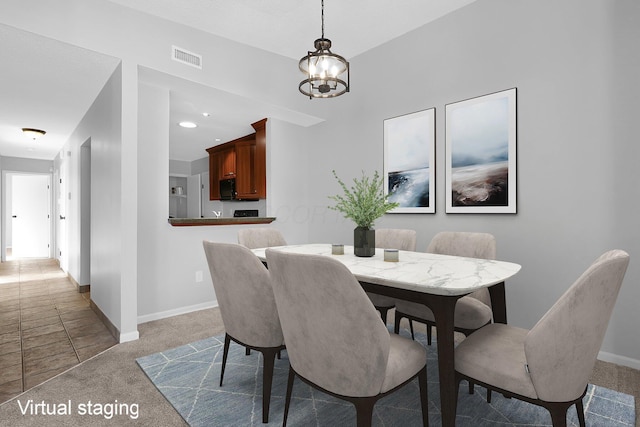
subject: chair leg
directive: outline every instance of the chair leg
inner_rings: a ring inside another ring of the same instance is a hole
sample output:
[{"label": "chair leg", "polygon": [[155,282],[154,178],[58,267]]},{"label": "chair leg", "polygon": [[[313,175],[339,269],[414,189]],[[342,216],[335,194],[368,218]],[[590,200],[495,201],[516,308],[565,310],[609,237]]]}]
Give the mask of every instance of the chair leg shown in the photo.
[{"label": "chair leg", "polygon": [[582,427],[586,427],[585,419],[583,402],[581,398],[576,404],[576,408],[579,421],[579,426]]},{"label": "chair leg", "polygon": [[223,358],[221,370],[220,381],[220,387],[222,387],[223,380],[226,364],[229,349],[230,343],[230,337],[229,335],[225,333],[225,338],[223,350]]},{"label": "chair leg", "polygon": [[432,327],[431,325],[427,325],[426,327],[427,331],[427,344],[430,345],[432,344]]},{"label": "chair leg", "polygon": [[286,427],[287,420],[290,404],[293,385],[295,377],[295,373],[291,365],[289,368],[289,372],[288,376],[286,396],[285,401],[285,405],[283,417],[283,427]]},{"label": "chair leg", "polygon": [[356,410],[357,424],[356,422],[357,427],[371,427],[373,419],[373,409],[376,402],[376,398],[361,398],[354,402]]},{"label": "chair leg", "polygon": [[262,417],[262,423],[268,423],[270,400],[275,360],[278,350],[272,349],[262,351],[264,359],[263,364],[263,394]]},{"label": "chair leg", "polygon": [[248,356],[249,356],[251,351],[249,347],[246,347],[245,350],[245,355]]},{"label": "chair leg", "polygon": [[401,318],[402,320],[403,316],[397,310],[395,311],[394,324],[394,332],[395,334],[399,334]]},{"label": "chair leg", "polygon": [[388,308],[384,307],[377,307],[377,308],[381,315],[382,320],[385,325],[387,324]]},{"label": "chair leg", "polygon": [[[491,389],[487,389],[486,392],[486,399],[487,403],[491,403],[492,394],[492,390]],[[471,381],[469,381],[469,394],[474,394],[474,383]]]},{"label": "chair leg", "polygon": [[568,407],[563,404],[558,404],[554,405],[546,406],[551,415],[553,427],[566,427],[567,425],[566,421],[567,411]]},{"label": "chair leg", "polygon": [[[413,322],[410,318],[409,320],[410,330],[412,339],[415,340],[415,338],[413,326]],[[429,339],[429,345],[430,343],[430,337]]]},{"label": "chair leg", "polygon": [[428,405],[429,405],[428,399],[427,376],[427,370],[426,366],[419,372],[418,377],[422,414],[423,423],[423,427],[429,427]]}]

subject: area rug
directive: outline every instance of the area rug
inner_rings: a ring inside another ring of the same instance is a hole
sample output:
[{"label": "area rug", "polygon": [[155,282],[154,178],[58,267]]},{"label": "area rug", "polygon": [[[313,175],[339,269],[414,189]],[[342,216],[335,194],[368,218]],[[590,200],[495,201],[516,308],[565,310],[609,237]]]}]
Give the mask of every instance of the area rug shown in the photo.
[{"label": "area rug", "polygon": [[[137,359],[137,363],[157,388],[190,426],[262,426],[262,355],[254,350],[247,356],[243,347],[231,343],[223,386],[219,387],[219,382],[224,336],[220,335]],[[477,385],[475,394],[469,394],[467,383],[462,382],[459,394],[456,426],[551,426],[551,420],[546,410],[515,399],[507,399],[498,393],[493,393],[491,404],[486,403],[486,391]],[[296,378],[287,426],[355,426],[355,410],[352,405],[317,391]],[[634,397],[591,384],[584,399],[587,426],[635,427]],[[420,426],[421,422],[418,384],[415,380],[404,388],[378,401],[374,410],[374,426]],[[436,343],[426,346],[426,337],[419,333],[415,338],[427,347],[428,357],[429,422],[431,426],[441,426]],[[276,360],[268,425],[282,425],[282,420],[288,370],[288,360],[285,350],[280,360]],[[578,426],[575,407],[569,409],[569,425]]]}]

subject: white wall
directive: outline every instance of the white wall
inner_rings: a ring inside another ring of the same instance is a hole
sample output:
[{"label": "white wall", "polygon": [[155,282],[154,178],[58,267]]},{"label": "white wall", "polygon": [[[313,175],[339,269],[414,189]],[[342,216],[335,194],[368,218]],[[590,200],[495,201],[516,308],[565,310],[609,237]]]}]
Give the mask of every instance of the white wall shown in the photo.
[{"label": "white wall", "polygon": [[[342,178],[350,180],[362,170],[382,170],[383,119],[436,106],[436,215],[388,215],[376,225],[418,229],[418,250],[424,250],[433,234],[442,230],[470,230],[490,232],[497,236],[499,258],[523,264],[522,271],[507,284],[509,322],[529,329],[595,258],[608,249],[623,248],[633,257],[602,350],[601,357],[640,368],[640,339],[635,328],[640,324],[640,312],[633,307],[640,299],[640,269],[635,257],[640,256],[640,228],[636,222],[640,212],[639,169],[633,164],[638,158],[637,129],[633,124],[639,114],[637,77],[640,71],[638,44],[640,11],[637,1],[525,1],[481,0],[352,60],[354,86],[346,109],[336,103],[335,113],[311,142],[309,169],[311,205],[326,205],[326,196],[340,191],[330,173],[334,167]],[[445,104],[517,86],[518,102],[518,215],[445,214],[445,134]],[[325,227],[321,218],[312,221],[309,240],[349,239],[353,223]]]},{"label": "white wall", "polygon": [[69,169],[70,182],[66,189],[69,193],[67,212],[67,229],[69,233],[69,274],[77,280],[85,276],[82,271],[80,238],[81,220],[80,185],[81,147],[90,137],[91,141],[91,219],[91,249],[90,272],[91,298],[112,323],[122,331],[122,314],[120,300],[122,291],[120,258],[114,254],[119,254],[122,239],[121,222],[120,172],[121,143],[122,79],[119,65],[72,134],[62,151],[70,154],[66,159],[66,165]]},{"label": "white wall", "polygon": [[91,139],[89,138],[80,145],[80,169],[79,173],[80,179],[79,185],[80,203],[80,228],[79,237],[80,241],[79,250],[79,272],[75,279],[78,284],[85,285],[90,285],[91,245],[91,146]]}]

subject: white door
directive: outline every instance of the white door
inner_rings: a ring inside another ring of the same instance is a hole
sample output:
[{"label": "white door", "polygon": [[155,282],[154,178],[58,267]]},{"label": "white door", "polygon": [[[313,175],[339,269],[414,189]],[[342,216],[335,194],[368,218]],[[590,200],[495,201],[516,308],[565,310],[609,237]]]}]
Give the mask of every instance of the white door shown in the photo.
[{"label": "white door", "polygon": [[46,258],[50,256],[50,238],[51,234],[50,227],[50,177],[46,175],[28,175],[14,174],[12,179],[12,255],[17,258],[40,257]]}]

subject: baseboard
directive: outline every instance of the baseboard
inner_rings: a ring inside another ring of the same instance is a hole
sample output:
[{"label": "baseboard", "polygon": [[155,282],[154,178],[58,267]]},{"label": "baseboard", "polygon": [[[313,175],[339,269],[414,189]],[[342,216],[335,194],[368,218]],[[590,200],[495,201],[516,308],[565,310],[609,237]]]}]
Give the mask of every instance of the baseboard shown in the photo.
[{"label": "baseboard", "polygon": [[70,281],[74,284],[76,288],[79,293],[85,293],[90,292],[90,284],[84,285],[80,285],[71,275],[67,273],[67,276]]},{"label": "baseboard", "polygon": [[598,355],[598,359],[607,362],[613,363],[619,365],[629,367],[640,371],[640,360],[629,358],[627,357],[601,351]]},{"label": "baseboard", "polygon": [[93,300],[89,300],[90,307],[96,314],[107,328],[114,338],[119,342],[121,342],[120,330],[116,327],[94,302]]},{"label": "baseboard", "polygon": [[138,324],[146,323],[152,321],[158,320],[175,316],[189,313],[206,309],[217,307],[218,305],[217,301],[210,302],[204,303],[199,304],[161,312],[140,316],[138,318]]}]

